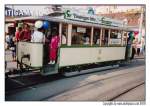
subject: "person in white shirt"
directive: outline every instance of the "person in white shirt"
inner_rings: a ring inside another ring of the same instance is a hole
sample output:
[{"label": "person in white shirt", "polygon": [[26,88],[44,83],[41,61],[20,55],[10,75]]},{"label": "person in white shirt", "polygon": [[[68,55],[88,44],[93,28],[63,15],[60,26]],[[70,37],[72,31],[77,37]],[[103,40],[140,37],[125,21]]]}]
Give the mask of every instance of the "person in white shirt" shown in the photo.
[{"label": "person in white shirt", "polygon": [[36,30],[35,29],[31,37],[31,42],[35,42],[40,43],[45,42],[45,36],[42,31],[44,29],[40,28]]},{"label": "person in white shirt", "polygon": [[90,44],[89,41],[90,41],[88,36],[87,38],[86,36],[85,40],[84,45],[89,45]]}]

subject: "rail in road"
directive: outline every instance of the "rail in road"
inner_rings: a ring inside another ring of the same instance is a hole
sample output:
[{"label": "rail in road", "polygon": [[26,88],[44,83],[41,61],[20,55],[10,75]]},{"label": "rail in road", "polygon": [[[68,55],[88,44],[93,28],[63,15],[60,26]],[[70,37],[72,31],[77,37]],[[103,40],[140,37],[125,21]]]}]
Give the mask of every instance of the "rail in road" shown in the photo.
[{"label": "rail in road", "polygon": [[16,92],[15,94],[8,95],[6,96],[6,100],[52,100],[52,101],[56,100],[56,101],[60,100],[64,101],[69,100],[94,100],[110,100],[123,92],[125,92],[130,89],[136,87],[136,86],[145,82],[145,66],[140,66],[136,67],[132,67],[125,69],[121,69],[121,71],[114,71],[106,73],[107,72],[100,72],[79,76],[58,80],[51,82],[46,83],[37,85],[32,87],[33,88],[27,89],[25,90],[20,92]]},{"label": "rail in road", "polygon": [[[24,74],[12,75],[8,78],[5,79],[5,87],[6,95],[14,92],[19,91],[23,89],[29,88],[36,85],[43,83],[51,82],[56,80],[60,80],[64,78],[66,78],[58,75],[47,76],[45,77],[46,76],[42,77],[41,75],[34,73],[31,74]],[[133,67],[145,65],[145,61],[143,59],[141,60],[133,60],[130,64],[126,64],[120,65],[122,66],[115,69],[107,70],[107,68],[103,70],[98,70],[101,71],[101,73],[107,73],[115,71],[119,71],[126,68],[127,69]],[[92,73],[94,70],[93,68]],[[86,73],[89,74],[91,73]],[[83,72],[84,74],[84,71]],[[102,72],[103,71],[105,72]]]},{"label": "rail in road", "polygon": [[145,99],[145,95],[146,97],[145,92],[146,94],[145,89],[145,83],[142,83],[130,89],[125,92],[121,93],[122,94],[115,96],[117,97],[112,98],[111,101],[133,101],[137,100],[140,101],[144,101]]},{"label": "rail in road", "polygon": [[82,100],[87,100],[96,101],[94,100],[100,101],[98,100],[102,101],[111,100],[117,96],[123,93],[124,92],[128,91],[130,89],[137,87],[139,85],[143,84],[145,81],[145,75],[144,70],[137,70],[139,71],[130,72],[113,76],[112,76],[108,78],[103,79],[95,81],[89,84],[85,85],[82,87],[71,90],[55,96],[48,99],[47,100],[65,101],[68,100],[68,101],[73,100],[71,101],[77,100],[75,101]]}]

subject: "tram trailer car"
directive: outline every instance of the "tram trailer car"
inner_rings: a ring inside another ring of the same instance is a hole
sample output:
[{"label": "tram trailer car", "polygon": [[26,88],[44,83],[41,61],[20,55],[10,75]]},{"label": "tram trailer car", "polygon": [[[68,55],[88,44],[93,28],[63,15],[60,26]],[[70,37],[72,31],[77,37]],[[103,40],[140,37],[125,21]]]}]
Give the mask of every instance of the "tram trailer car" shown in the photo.
[{"label": "tram trailer car", "polygon": [[[132,31],[128,27],[123,25],[123,22],[114,20],[112,19],[101,17],[97,18],[101,18],[101,22],[94,22],[89,20],[87,21],[83,20],[84,18],[89,16],[75,17],[74,19],[70,17],[53,17],[45,16],[43,17],[29,17],[19,18],[15,20],[19,23],[21,22],[26,23],[30,23],[34,24],[30,26],[34,26],[35,21],[40,20],[44,21],[48,21],[50,23],[49,30],[52,31],[53,27],[57,27],[59,32],[60,40],[60,42],[57,54],[57,59],[55,64],[48,64],[48,49],[45,44],[41,43],[29,42],[23,42],[21,41],[17,43],[17,61],[21,69],[38,70],[43,75],[48,75],[62,73],[60,74],[70,71],[74,71],[81,70],[85,68],[92,68],[93,66],[97,66],[105,64],[115,64],[122,61],[126,61],[126,57],[130,57],[130,54],[127,54],[127,36],[129,31]],[[72,37],[75,35],[80,36],[80,40],[84,40],[83,37],[86,33],[90,39],[89,42],[90,42],[87,46],[86,44],[85,46],[83,42],[74,42]],[[63,31],[66,31],[66,44],[62,44],[62,35]],[[98,43],[94,43],[96,34],[98,39],[97,38]],[[82,18],[83,17],[83,19],[79,19],[77,18]],[[78,15],[79,16],[78,14],[74,14],[74,15]]]}]

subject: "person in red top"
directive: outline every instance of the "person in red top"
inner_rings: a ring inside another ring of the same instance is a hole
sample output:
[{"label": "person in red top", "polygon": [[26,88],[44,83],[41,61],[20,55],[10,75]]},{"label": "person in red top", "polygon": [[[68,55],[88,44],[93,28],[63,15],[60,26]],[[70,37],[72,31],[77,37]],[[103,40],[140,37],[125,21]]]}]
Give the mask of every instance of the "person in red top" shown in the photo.
[{"label": "person in red top", "polygon": [[23,31],[21,31],[20,36],[20,41],[30,41],[31,39],[31,33],[30,28],[28,24],[25,24],[24,27]]},{"label": "person in red top", "polygon": [[15,38],[17,42],[20,41],[20,34],[22,30],[22,27],[19,27],[16,32],[15,34]]},{"label": "person in red top", "polygon": [[56,62],[57,52],[59,44],[60,39],[59,38],[59,34],[58,36],[57,31],[54,31],[54,32],[52,36],[51,42],[49,44],[49,60],[50,60],[49,64],[55,64]]}]

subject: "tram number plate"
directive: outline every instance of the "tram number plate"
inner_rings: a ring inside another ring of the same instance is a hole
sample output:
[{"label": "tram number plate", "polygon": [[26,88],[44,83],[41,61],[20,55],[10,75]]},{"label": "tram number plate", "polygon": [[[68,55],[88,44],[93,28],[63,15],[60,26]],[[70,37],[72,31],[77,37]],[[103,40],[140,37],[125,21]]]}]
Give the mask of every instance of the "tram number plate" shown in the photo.
[{"label": "tram number plate", "polygon": [[98,60],[101,60],[101,57],[97,57]]},{"label": "tram number plate", "polygon": [[100,55],[102,51],[101,50],[100,48],[98,51],[98,55],[99,54],[97,58],[99,60],[101,60],[101,56]]},{"label": "tram number plate", "polygon": [[98,53],[101,54],[101,49],[99,49]]}]

